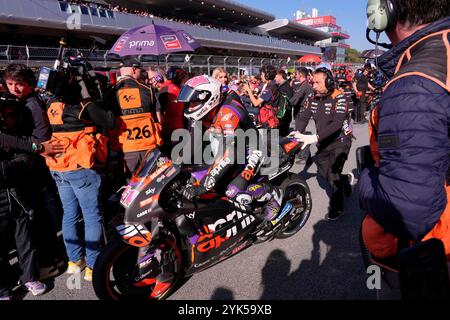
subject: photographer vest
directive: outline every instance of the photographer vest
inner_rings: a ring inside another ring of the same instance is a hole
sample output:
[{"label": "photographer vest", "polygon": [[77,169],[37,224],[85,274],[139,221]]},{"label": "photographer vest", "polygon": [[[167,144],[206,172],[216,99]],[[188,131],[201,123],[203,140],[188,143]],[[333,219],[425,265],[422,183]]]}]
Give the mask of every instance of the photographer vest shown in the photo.
[{"label": "photographer vest", "polygon": [[119,115],[116,119],[116,128],[111,131],[112,143],[111,147],[113,151],[133,152],[150,150],[162,144],[161,131],[161,125],[154,120],[155,114],[156,99],[151,88],[144,85],[129,77],[126,77],[118,82],[114,88],[119,108]]},{"label": "photographer vest", "polygon": [[83,112],[90,103],[69,106],[61,102],[52,102],[49,106],[47,112],[52,130],[52,141],[57,141],[65,145],[65,152],[51,157],[46,157],[46,162],[50,170],[62,172],[77,170],[83,168],[87,169],[92,168],[94,164],[104,164],[107,156],[107,138],[96,132],[96,128],[92,122],[83,120]]},{"label": "photographer vest", "polygon": [[[429,35],[416,42],[407,49],[400,58],[395,70],[394,76],[383,89],[385,90],[393,83],[398,80],[410,76],[419,76],[425,78],[434,82],[450,93],[450,30],[444,30]],[[368,215],[364,222],[365,226],[365,232],[364,239],[369,250],[373,254],[379,257],[391,256],[396,253],[395,245],[391,247],[385,243],[398,241],[392,235],[384,234],[384,238],[379,238],[383,228]],[[446,255],[450,255],[450,202],[447,201],[447,205],[439,220],[435,226],[422,240],[427,240],[431,238],[436,238],[441,240],[444,244]],[[369,128],[370,146],[376,165],[380,165],[380,157],[378,147],[379,105],[370,114]],[[446,188],[447,200],[450,198],[450,187],[447,182]]]}]

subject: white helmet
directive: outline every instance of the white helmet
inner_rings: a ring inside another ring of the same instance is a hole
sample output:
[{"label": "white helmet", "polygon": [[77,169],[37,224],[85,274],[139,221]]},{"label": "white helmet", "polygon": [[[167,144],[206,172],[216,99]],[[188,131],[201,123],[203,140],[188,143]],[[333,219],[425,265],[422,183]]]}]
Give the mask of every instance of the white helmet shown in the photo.
[{"label": "white helmet", "polygon": [[178,102],[182,102],[188,104],[184,112],[185,117],[196,121],[201,119],[213,109],[220,104],[221,96],[221,84],[219,81],[205,75],[201,75],[188,80],[181,89],[180,93],[177,100]]}]

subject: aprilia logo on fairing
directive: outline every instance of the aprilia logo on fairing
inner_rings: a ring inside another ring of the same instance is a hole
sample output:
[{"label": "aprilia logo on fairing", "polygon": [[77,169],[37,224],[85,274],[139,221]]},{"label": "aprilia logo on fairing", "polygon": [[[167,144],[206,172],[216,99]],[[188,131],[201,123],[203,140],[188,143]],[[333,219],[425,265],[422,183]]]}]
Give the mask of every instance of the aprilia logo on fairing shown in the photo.
[{"label": "aprilia logo on fairing", "polygon": [[[246,217],[241,222],[240,226],[241,226],[240,230],[244,229],[254,221],[256,219],[252,216],[238,211],[233,211],[233,212],[227,215],[225,219],[221,219],[217,220],[214,224],[210,224],[209,223],[208,228],[213,231],[213,232],[217,230],[217,228],[226,223],[231,221],[235,218],[240,219],[244,217]],[[229,238],[235,236],[238,232],[238,228],[237,230],[238,224],[227,230],[226,237]]]},{"label": "aprilia logo on fairing", "polygon": [[[206,252],[210,250],[219,248],[222,244],[224,242],[230,238],[237,235],[238,231],[245,229],[249,225],[256,219],[252,216],[238,211],[234,211],[227,215],[225,219],[218,219],[215,223],[207,225],[207,229],[209,232],[203,235],[199,238],[197,243],[199,243],[196,247],[199,252]],[[227,230],[225,237],[222,237],[218,235],[214,236],[213,232],[217,231],[224,224],[231,221],[236,218],[239,219],[244,218],[240,224],[235,225]],[[206,241],[202,241],[206,239],[210,239]]]},{"label": "aprilia logo on fairing", "polygon": [[218,164],[211,172],[211,174],[213,177],[219,174],[226,166],[228,164],[232,161],[231,160],[229,157],[225,157],[225,158],[221,160]]}]

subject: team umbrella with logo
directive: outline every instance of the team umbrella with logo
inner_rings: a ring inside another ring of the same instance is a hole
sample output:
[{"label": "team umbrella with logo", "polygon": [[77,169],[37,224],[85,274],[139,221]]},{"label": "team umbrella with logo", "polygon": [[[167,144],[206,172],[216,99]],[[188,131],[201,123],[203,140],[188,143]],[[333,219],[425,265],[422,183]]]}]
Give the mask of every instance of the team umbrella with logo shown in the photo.
[{"label": "team umbrella with logo", "polygon": [[119,55],[120,57],[129,56],[137,56],[148,55],[157,56],[177,52],[192,52],[200,46],[196,40],[189,34],[182,30],[175,30],[171,28],[154,24],[147,25],[133,28],[121,35],[109,52],[111,54]]}]

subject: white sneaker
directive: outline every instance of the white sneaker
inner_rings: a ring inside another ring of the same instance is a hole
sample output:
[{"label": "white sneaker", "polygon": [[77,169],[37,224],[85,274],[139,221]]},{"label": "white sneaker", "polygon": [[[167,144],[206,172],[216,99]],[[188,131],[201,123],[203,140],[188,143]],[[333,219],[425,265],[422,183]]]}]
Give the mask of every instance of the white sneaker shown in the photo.
[{"label": "white sneaker", "polygon": [[66,273],[69,274],[81,273],[84,269],[86,267],[86,263],[84,258],[81,259],[75,262],[69,261],[68,263],[68,267]]}]

